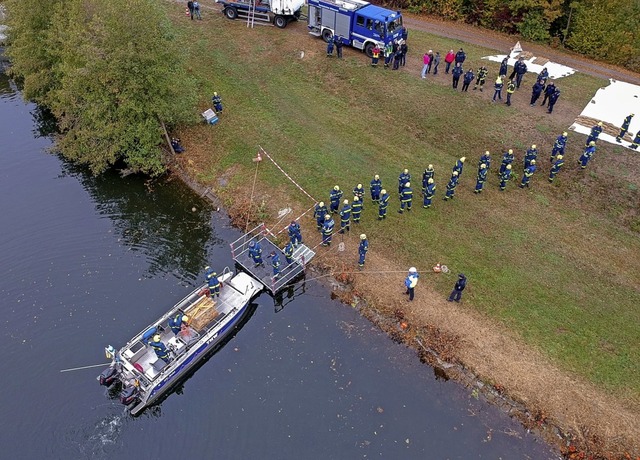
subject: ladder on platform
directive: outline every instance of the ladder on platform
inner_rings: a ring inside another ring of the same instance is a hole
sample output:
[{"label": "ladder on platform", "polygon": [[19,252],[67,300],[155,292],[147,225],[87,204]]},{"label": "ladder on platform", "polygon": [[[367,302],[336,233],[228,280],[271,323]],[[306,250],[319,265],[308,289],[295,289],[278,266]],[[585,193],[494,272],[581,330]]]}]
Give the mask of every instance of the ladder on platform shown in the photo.
[{"label": "ladder on platform", "polygon": [[247,20],[247,27],[253,28],[256,23],[259,25],[271,25],[271,18],[269,14],[264,12],[256,11],[256,0],[250,0],[250,5],[248,10],[238,10],[238,17]]}]

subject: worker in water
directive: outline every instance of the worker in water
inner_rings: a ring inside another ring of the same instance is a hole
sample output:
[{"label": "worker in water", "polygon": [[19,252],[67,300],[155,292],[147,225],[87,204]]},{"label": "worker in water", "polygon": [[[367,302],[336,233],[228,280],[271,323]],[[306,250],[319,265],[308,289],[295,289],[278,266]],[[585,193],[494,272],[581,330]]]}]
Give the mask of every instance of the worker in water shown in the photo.
[{"label": "worker in water", "polygon": [[400,208],[397,212],[403,213],[406,205],[407,211],[411,211],[412,205],[412,198],[413,192],[410,186],[410,182],[406,182],[401,192],[400,199],[401,199]]},{"label": "worker in water", "polygon": [[168,323],[170,328],[175,335],[179,334],[182,329],[183,325],[186,326],[188,325],[189,317],[181,312],[177,312],[174,316],[169,318]]},{"label": "worker in water", "polygon": [[422,192],[424,193],[427,187],[429,178],[430,179],[434,179],[435,172],[432,164],[429,164],[428,166],[423,173],[422,178]]},{"label": "worker in water", "polygon": [[458,172],[458,176],[460,176],[463,170],[464,163],[466,159],[466,157],[460,157],[462,158],[458,159],[452,170],[452,172]]},{"label": "worker in water", "polygon": [[215,111],[219,113],[223,111],[222,101],[220,96],[219,96],[217,92],[214,92],[214,94],[212,98],[212,101]]},{"label": "worker in water", "polygon": [[408,169],[404,169],[399,176],[398,183],[398,190],[399,196],[402,192],[402,190],[407,182],[410,182],[411,177],[409,173]]},{"label": "worker in water", "polygon": [[315,207],[314,212],[314,216],[316,220],[317,226],[318,231],[322,231],[322,227],[324,222],[324,217],[328,212],[327,208],[324,203],[325,202],[319,202]]},{"label": "worker in water", "polygon": [[538,150],[537,152],[537,147],[534,143],[529,150],[527,150],[524,157],[524,168],[526,169],[532,162],[537,160]]},{"label": "worker in water", "polygon": [[486,166],[487,172],[490,168],[491,160],[490,152],[489,151],[485,151],[485,152],[480,158],[478,166],[479,168],[480,164],[485,164]]},{"label": "worker in water", "polygon": [[386,215],[390,197],[386,190],[382,188],[381,192],[381,196],[379,202],[379,215],[378,220],[381,220],[386,219]]},{"label": "worker in water", "polygon": [[278,254],[274,251],[272,251],[269,256],[271,258],[272,262],[271,264],[273,269],[273,278],[276,279],[279,277],[280,273],[280,259]]},{"label": "worker in water", "polygon": [[530,165],[524,169],[523,178],[522,176],[521,184],[518,186],[521,188],[529,187],[529,184],[530,180],[534,173],[536,169],[536,162],[535,160],[531,160]]},{"label": "worker in water", "polygon": [[162,360],[166,363],[169,363],[170,359],[169,355],[169,351],[161,340],[161,336],[159,334],[155,334],[149,344],[156,354],[157,357]]},{"label": "worker in water", "polygon": [[477,175],[477,181],[474,192],[478,194],[482,192],[483,191],[484,183],[486,182],[487,176],[487,168],[485,163],[480,163]]},{"label": "worker in water", "polygon": [[358,250],[359,256],[359,260],[358,265],[361,270],[365,263],[366,254],[368,250],[369,246],[366,234],[361,234],[360,237],[360,242]]},{"label": "worker in water", "polygon": [[343,202],[343,206],[340,212],[340,219],[341,217],[340,225],[340,229],[339,233],[343,234],[346,231],[350,231],[351,207],[348,200],[346,198]]},{"label": "worker in water", "polygon": [[631,121],[634,116],[633,112],[632,114],[628,115],[624,120],[619,134],[616,138],[617,143],[621,143],[621,141],[628,130]]},{"label": "worker in water", "polygon": [[427,186],[425,189],[423,199],[423,208],[427,209],[431,207],[433,197],[435,196],[436,186],[433,178],[429,178],[427,182]]},{"label": "worker in water", "polygon": [[564,152],[566,147],[567,139],[567,132],[563,132],[560,136],[558,136],[554,144],[549,162],[553,163],[556,156],[559,154],[564,156]]},{"label": "worker in water", "polygon": [[288,227],[288,233],[291,244],[295,247],[302,243],[301,229],[299,224],[294,219]]},{"label": "worker in water", "polygon": [[500,175],[504,173],[506,169],[507,166],[512,164],[514,160],[514,154],[512,149],[509,149],[508,151],[504,153],[499,171]]},{"label": "worker in water", "polygon": [[326,214],[324,220],[322,232],[323,236],[322,246],[329,246],[331,243],[333,233],[335,225],[334,221],[330,214]]},{"label": "worker in water", "polygon": [[446,201],[450,199],[453,199],[455,194],[455,190],[458,184],[459,179],[459,175],[457,171],[453,171],[450,180],[447,185],[446,188],[445,197],[442,199]]},{"label": "worker in water", "polygon": [[382,183],[380,179],[379,175],[375,174],[373,178],[370,183],[370,190],[371,198],[374,203],[376,203],[379,201],[382,188]]},{"label": "worker in water", "polygon": [[253,261],[256,267],[260,266],[264,266],[262,255],[262,249],[260,243],[252,240],[249,244],[249,254]]},{"label": "worker in water", "polygon": [[414,298],[414,290],[417,285],[419,275],[415,267],[411,267],[405,280],[406,291],[405,294],[409,295],[409,301],[412,301]]},{"label": "worker in water", "polygon": [[338,185],[336,185],[330,193],[330,212],[333,213],[337,213],[339,208],[340,201],[343,195],[343,193],[340,189]]},{"label": "worker in water", "polygon": [[589,146],[590,142],[593,141],[597,142],[598,139],[603,129],[603,122],[601,121],[594,125],[591,129],[591,131],[586,141],[585,146]]},{"label": "worker in water", "polygon": [[500,174],[500,190],[503,191],[505,190],[507,182],[510,180],[511,176],[512,169],[512,165],[508,164],[505,169],[503,173]]},{"label": "worker in water", "polygon": [[284,247],[284,250],[283,250],[287,264],[291,264],[293,261],[293,257],[294,247],[291,241]]},{"label": "worker in water", "polygon": [[359,197],[358,196],[354,196],[353,201],[351,207],[352,217],[354,224],[359,224],[360,222],[363,205],[363,200]]},{"label": "worker in water", "polygon": [[364,201],[364,198],[365,190],[362,184],[357,184],[357,185],[353,190],[353,194],[358,197],[362,205],[363,205]]},{"label": "worker in water", "polygon": [[462,273],[458,275],[458,279],[455,284],[453,289],[448,299],[449,302],[455,301],[460,302],[462,294],[466,286],[467,280],[466,276]]},{"label": "worker in water", "polygon": [[563,155],[557,155],[556,160],[552,165],[550,170],[549,179],[548,177],[549,182],[553,182],[556,176],[564,164],[564,162]]},{"label": "worker in water", "polygon": [[595,141],[591,141],[589,145],[585,149],[578,161],[581,165],[581,169],[585,169],[589,161],[590,161],[596,150],[596,148]]},{"label": "worker in water", "polygon": [[217,273],[213,272],[210,277],[208,281],[209,293],[210,297],[219,297],[220,293],[220,283],[217,277]]}]

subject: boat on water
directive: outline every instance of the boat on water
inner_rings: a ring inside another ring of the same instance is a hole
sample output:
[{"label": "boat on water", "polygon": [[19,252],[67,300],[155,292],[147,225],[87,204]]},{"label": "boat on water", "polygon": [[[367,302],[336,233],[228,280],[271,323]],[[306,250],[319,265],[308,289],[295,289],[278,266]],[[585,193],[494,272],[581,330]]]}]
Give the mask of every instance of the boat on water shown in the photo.
[{"label": "boat on water", "polygon": [[[98,379],[101,384],[109,387],[116,384],[121,384],[120,401],[125,404],[132,415],[136,415],[161,398],[192,369],[233,332],[236,326],[247,313],[249,304],[265,287],[262,283],[250,275],[241,271],[235,274],[226,268],[218,278],[221,284],[220,297],[210,297],[207,285],[200,286],[175,305],[167,312],[134,337],[124,346],[118,350],[110,345],[104,350],[108,359],[112,359],[110,366],[102,372]],[[158,343],[162,343],[167,352],[165,358],[161,359],[154,348]],[[173,319],[178,319],[179,326],[174,322],[172,328],[169,322]]]}]

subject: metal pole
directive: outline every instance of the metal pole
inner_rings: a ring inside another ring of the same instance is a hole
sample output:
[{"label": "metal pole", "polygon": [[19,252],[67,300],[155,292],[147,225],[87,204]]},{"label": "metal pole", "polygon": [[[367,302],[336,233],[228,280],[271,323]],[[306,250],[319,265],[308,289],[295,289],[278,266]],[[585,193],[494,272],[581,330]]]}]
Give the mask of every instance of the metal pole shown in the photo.
[{"label": "metal pole", "polygon": [[564,48],[566,38],[567,38],[569,31],[570,24],[573,8],[572,4],[571,6],[570,4],[570,11],[567,24],[563,38],[562,43],[562,44]]}]

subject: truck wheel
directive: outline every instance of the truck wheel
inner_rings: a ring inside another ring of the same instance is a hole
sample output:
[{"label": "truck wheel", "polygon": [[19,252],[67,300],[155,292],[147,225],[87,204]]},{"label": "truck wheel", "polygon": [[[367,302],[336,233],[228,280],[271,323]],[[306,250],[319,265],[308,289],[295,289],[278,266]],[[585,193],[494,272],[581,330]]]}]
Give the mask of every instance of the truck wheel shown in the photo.
[{"label": "truck wheel", "polygon": [[363,51],[369,58],[372,58],[373,56],[373,49],[375,46],[374,44],[369,42],[369,43],[366,44]]},{"label": "truck wheel", "polygon": [[324,29],[322,33],[322,37],[324,41],[328,43],[333,37],[333,32],[329,29]]},{"label": "truck wheel", "polygon": [[236,9],[232,7],[229,7],[224,10],[224,12],[225,16],[229,19],[233,20],[237,19],[238,15],[238,13]]},{"label": "truck wheel", "polygon": [[287,26],[288,22],[286,18],[280,15],[276,15],[274,19],[274,23],[276,27],[283,29]]}]

